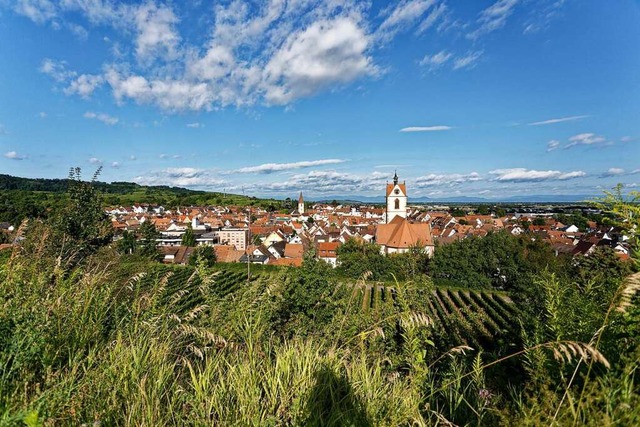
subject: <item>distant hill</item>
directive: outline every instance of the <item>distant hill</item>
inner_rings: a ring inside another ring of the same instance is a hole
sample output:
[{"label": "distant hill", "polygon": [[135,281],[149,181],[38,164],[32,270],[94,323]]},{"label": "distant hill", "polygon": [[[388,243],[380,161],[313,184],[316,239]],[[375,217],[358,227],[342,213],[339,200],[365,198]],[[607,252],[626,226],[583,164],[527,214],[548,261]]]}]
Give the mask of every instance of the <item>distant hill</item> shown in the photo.
[{"label": "distant hill", "polygon": [[[261,199],[254,197],[223,193],[192,190],[178,187],[162,186],[142,186],[135,183],[125,182],[94,182],[95,187],[102,193],[103,205],[108,206],[132,206],[137,203],[161,205],[168,209],[181,206],[209,206],[214,205],[259,206],[272,211],[288,211],[293,208],[293,204],[274,199]],[[0,173],[0,222],[8,222],[13,225],[18,224],[25,218],[46,217],[65,202],[68,179],[22,178]]]},{"label": "distant hill", "polygon": [[[262,199],[250,196],[186,189],[181,187],[167,186],[145,186],[130,182],[113,182],[109,183],[97,181],[92,184],[104,194],[107,200],[118,200],[118,196],[132,196],[124,197],[122,203],[129,203],[129,198],[131,203],[149,203],[166,204],[166,199],[171,198],[180,200],[184,198],[186,203],[191,199],[214,201],[219,199],[229,204],[235,204],[244,205],[252,203],[256,204],[265,203],[281,203],[281,201],[273,199]],[[23,178],[4,174],[0,174],[0,191],[16,191],[62,193],[66,191],[68,186],[68,179]]]}]

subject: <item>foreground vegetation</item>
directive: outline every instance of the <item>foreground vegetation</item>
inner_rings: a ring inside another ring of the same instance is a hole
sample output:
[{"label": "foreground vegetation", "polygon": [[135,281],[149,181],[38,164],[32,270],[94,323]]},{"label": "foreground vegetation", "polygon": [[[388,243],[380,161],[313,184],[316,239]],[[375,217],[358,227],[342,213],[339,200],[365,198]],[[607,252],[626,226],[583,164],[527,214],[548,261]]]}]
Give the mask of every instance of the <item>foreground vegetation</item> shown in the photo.
[{"label": "foreground vegetation", "polygon": [[[300,269],[256,268],[248,281],[243,266],[163,266],[140,255],[121,255],[104,240],[100,206],[91,187],[78,181],[67,195],[71,203],[47,221],[31,221],[21,227],[26,241],[0,256],[0,425],[122,425],[126,426],[213,425],[327,425],[344,426],[391,425],[637,425],[640,420],[640,387],[636,376],[640,359],[640,311],[637,303],[640,275],[605,251],[575,265],[565,274],[544,256],[531,258],[531,248],[508,240],[512,259],[528,260],[526,269],[507,272],[494,284],[494,253],[479,251],[471,254],[484,262],[466,264],[469,280],[465,288],[452,282],[437,287],[426,273],[433,273],[436,263],[420,274],[387,285],[374,282],[366,270],[354,281],[308,255]],[[629,228],[638,217],[609,203]],[[70,219],[80,230],[57,227],[60,216]],[[470,281],[486,275],[488,282],[475,285]]]}]

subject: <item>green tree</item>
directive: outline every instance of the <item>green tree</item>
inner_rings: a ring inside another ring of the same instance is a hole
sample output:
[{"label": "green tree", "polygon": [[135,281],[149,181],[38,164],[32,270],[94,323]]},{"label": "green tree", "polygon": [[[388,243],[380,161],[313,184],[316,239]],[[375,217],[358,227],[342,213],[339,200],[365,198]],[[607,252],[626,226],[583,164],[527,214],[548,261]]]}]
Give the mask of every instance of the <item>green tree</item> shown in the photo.
[{"label": "green tree", "polygon": [[482,204],[477,207],[476,212],[479,215],[488,215],[489,213],[489,208],[487,205],[483,204]]},{"label": "green tree", "polygon": [[518,290],[526,288],[531,281],[534,273],[548,268],[556,271],[559,261],[547,244],[539,241],[533,241],[526,237],[516,237],[504,231],[490,233],[484,237],[473,237],[436,248],[434,255],[429,264],[429,273],[436,283],[440,282],[462,287],[479,288],[486,288],[490,287],[508,290]]},{"label": "green tree", "polygon": [[113,233],[113,228],[103,208],[100,194],[95,185],[102,168],[97,169],[90,182],[83,181],[81,175],[81,168],[77,167],[70,169],[67,181],[68,185],[66,201],[62,208],[57,210],[49,222],[51,226],[52,237],[51,242],[63,262],[68,266],[72,266],[94,253],[100,248],[107,245],[112,241]]},{"label": "green tree", "polygon": [[122,254],[132,254],[136,249],[136,239],[134,233],[125,230],[120,238],[117,242],[117,250]]},{"label": "green tree", "polygon": [[206,267],[213,267],[217,260],[216,252],[212,246],[204,245],[195,247],[189,259],[189,264],[194,266],[200,264]]},{"label": "green tree", "polygon": [[140,238],[138,244],[138,248],[139,252],[142,256],[149,257],[154,259],[157,258],[159,253],[157,247],[157,243],[156,239],[160,237],[160,234],[157,230],[154,224],[149,220],[143,222],[139,229],[139,234]]},{"label": "green tree", "polygon": [[539,217],[535,217],[533,221],[533,225],[538,226],[542,226],[546,225],[546,221],[545,218]]},{"label": "green tree", "polygon": [[190,224],[182,237],[181,244],[181,245],[191,247],[195,247],[197,243],[197,242],[191,226]]},{"label": "green tree", "polygon": [[370,272],[372,280],[391,279],[393,272],[389,260],[381,253],[380,246],[355,239],[348,239],[344,244],[338,247],[337,252],[337,259],[338,265],[337,270],[340,274],[353,279],[360,279],[364,273]]}]

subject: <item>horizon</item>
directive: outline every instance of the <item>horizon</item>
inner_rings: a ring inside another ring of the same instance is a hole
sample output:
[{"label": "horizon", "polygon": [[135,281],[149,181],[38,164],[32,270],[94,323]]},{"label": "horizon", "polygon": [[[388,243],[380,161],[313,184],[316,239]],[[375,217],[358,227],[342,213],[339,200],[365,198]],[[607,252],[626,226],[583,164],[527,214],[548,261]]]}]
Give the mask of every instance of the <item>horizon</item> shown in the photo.
[{"label": "horizon", "polygon": [[640,19],[640,4],[629,0],[611,3],[571,0],[530,2],[503,0],[456,5],[440,0],[406,0],[384,7],[347,1],[338,6],[330,2],[312,1],[299,5],[274,1],[261,5],[239,1],[192,6],[154,0],[134,3],[26,0],[15,3],[0,2],[0,37],[11,42],[0,45],[0,59],[4,65],[0,85],[5,101],[0,104],[0,166],[5,174],[34,178],[64,178],[69,167],[79,166],[87,172],[103,165],[101,180],[172,186],[269,198],[292,198],[300,191],[313,200],[341,197],[381,197],[395,170],[407,184],[409,198],[481,197],[490,200],[521,196],[598,196],[622,182],[627,190],[636,190],[640,182]]}]

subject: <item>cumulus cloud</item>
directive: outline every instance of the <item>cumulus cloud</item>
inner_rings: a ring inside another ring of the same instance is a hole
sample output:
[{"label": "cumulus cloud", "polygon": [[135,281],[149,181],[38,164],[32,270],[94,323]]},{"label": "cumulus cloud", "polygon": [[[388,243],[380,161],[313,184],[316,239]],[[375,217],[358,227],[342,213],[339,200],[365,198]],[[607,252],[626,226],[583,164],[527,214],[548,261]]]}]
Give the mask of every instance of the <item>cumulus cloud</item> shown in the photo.
[{"label": "cumulus cloud", "polygon": [[117,168],[116,169],[120,167],[120,163],[116,161],[114,161],[111,163],[111,167],[113,168]]},{"label": "cumulus cloud", "polygon": [[309,96],[330,85],[350,82],[362,76],[375,75],[378,70],[373,64],[372,59],[366,52],[369,46],[369,40],[358,20],[351,17],[342,17],[315,22],[305,29],[294,33],[289,37],[282,48],[277,51],[265,66],[264,79],[265,100],[274,104],[286,104],[298,98]]},{"label": "cumulus cloud", "polygon": [[[448,20],[448,9],[443,0],[401,0],[377,15],[372,12],[372,3],[354,0],[334,1],[303,0],[299,1],[268,0],[261,2],[232,1],[215,3],[208,18],[203,20],[205,39],[200,39],[191,32],[183,35],[185,11],[181,10],[182,3],[150,0],[143,2],[118,2],[110,0],[21,0],[18,6],[23,14],[32,15],[34,20],[67,23],[66,19],[82,17],[91,24],[110,27],[116,34],[112,58],[95,70],[72,71],[64,61],[45,60],[41,67],[67,95],[90,96],[99,88],[106,87],[118,104],[129,102],[152,105],[170,112],[209,111],[230,106],[241,107],[256,105],[289,105],[300,99],[345,86],[361,80],[376,78],[384,73],[385,67],[374,60],[377,51],[401,32],[412,31],[418,35],[439,22]],[[471,51],[458,55],[443,51],[422,58],[422,65],[431,69],[446,65],[454,69],[470,69],[481,59],[483,51]],[[479,30],[490,31],[501,26],[515,4],[515,0],[501,0],[483,11],[478,18]],[[83,29],[73,27],[80,34]]]},{"label": "cumulus cloud", "polygon": [[467,34],[467,38],[472,39],[476,39],[483,35],[487,34],[503,27],[509,17],[513,12],[519,0],[499,0],[481,12],[477,22],[479,25],[475,30]]},{"label": "cumulus cloud", "polygon": [[602,174],[601,177],[610,177],[617,176],[625,174],[625,170],[621,168],[612,167]]},{"label": "cumulus cloud", "polygon": [[441,131],[453,129],[449,126],[441,125],[436,125],[434,126],[421,126],[407,127],[400,129],[400,132],[422,132]]},{"label": "cumulus cloud", "polygon": [[147,62],[158,57],[163,57],[170,60],[174,59],[178,56],[177,47],[180,40],[175,27],[179,20],[169,7],[163,5],[158,7],[154,2],[147,2],[135,10],[134,17],[137,30],[136,45],[136,55],[140,61]]},{"label": "cumulus cloud", "polygon": [[194,122],[186,124],[186,127],[191,128],[199,128],[204,127],[204,125],[198,122]]},{"label": "cumulus cloud", "polygon": [[468,174],[430,174],[425,176],[421,176],[415,179],[415,186],[418,188],[422,188],[447,185],[452,186],[458,185],[464,183],[480,181],[482,178],[476,171]]},{"label": "cumulus cloud", "polygon": [[4,154],[4,157],[8,159],[15,160],[23,160],[27,158],[27,156],[25,155],[19,154],[18,152],[14,151],[9,151]]},{"label": "cumulus cloud", "polygon": [[341,159],[325,159],[321,160],[303,161],[288,163],[268,163],[255,166],[244,167],[236,170],[233,172],[242,173],[254,173],[267,174],[284,171],[317,166],[342,163],[346,161]]},{"label": "cumulus cloud", "polygon": [[539,170],[531,170],[524,168],[512,168],[510,169],[501,169],[490,171],[489,174],[494,175],[494,180],[500,182],[534,182],[556,180],[567,180],[587,176],[585,172],[581,171],[563,172],[555,170],[537,171]]},{"label": "cumulus cloud", "polygon": [[[181,13],[174,13],[175,6],[149,1],[138,5],[94,0],[64,0],[53,8],[61,16],[70,11],[82,14],[95,24],[110,25],[123,34],[123,38],[131,38],[131,49],[120,49],[115,62],[104,63],[100,74],[79,74],[68,70],[66,62],[46,60],[41,69],[59,83],[68,83],[64,93],[89,97],[96,88],[106,83],[117,103],[130,100],[140,104],[152,104],[169,111],[212,110],[219,107],[252,105],[258,103],[270,105],[286,105],[324,90],[351,83],[359,78],[376,76],[381,72],[370,54],[376,42],[362,13],[371,6],[354,1],[336,2],[284,2],[277,0],[250,5],[237,1],[214,6],[214,21],[210,30],[211,38],[203,44],[184,42],[179,31]],[[389,16],[389,24],[405,22],[409,15],[399,10]],[[410,0],[406,6],[424,1]]]},{"label": "cumulus cloud", "polygon": [[560,141],[554,140],[550,140],[547,144],[547,152],[553,151],[559,148],[561,144]]},{"label": "cumulus cloud", "polygon": [[104,80],[103,76],[97,75],[83,74],[76,78],[71,81],[69,85],[64,89],[64,93],[67,95],[77,94],[83,98],[88,98],[92,95],[96,88],[103,84]]},{"label": "cumulus cloud", "polygon": [[102,160],[99,159],[95,157],[91,157],[88,161],[90,164],[94,164],[94,165],[98,164],[102,164]]},{"label": "cumulus cloud", "polygon": [[542,121],[533,122],[528,124],[528,125],[532,126],[536,126],[543,125],[559,123],[563,122],[574,121],[589,117],[589,116],[585,115],[581,115],[579,116],[574,116],[558,118],[555,118]]},{"label": "cumulus cloud", "polygon": [[105,124],[111,126],[117,124],[119,120],[118,118],[114,117],[104,113],[97,113],[90,111],[88,111],[84,113],[83,117],[87,118],[88,119],[94,119],[100,121]]}]

